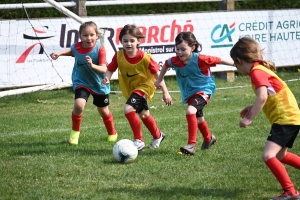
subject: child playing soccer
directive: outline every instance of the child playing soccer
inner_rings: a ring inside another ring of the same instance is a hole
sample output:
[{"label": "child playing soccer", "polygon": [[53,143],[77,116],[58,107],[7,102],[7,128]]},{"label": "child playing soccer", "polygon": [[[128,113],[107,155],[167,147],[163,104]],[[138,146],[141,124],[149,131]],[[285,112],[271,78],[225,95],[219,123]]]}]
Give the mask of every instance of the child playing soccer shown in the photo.
[{"label": "child playing soccer", "polygon": [[72,113],[72,130],[68,142],[77,146],[80,133],[80,131],[82,116],[86,103],[91,94],[93,97],[93,104],[96,106],[99,113],[102,118],[108,134],[108,141],[113,142],[117,140],[117,133],[114,126],[113,116],[108,107],[109,101],[110,85],[102,85],[101,83],[104,77],[104,73],[106,72],[106,52],[104,46],[103,46],[96,42],[98,38],[98,30],[97,25],[93,22],[84,22],[79,29],[79,37],[81,41],[72,45],[71,48],[60,52],[51,53],[51,58],[55,60],[60,56],[71,56],[75,57],[75,61],[72,73],[72,78],[73,88],[75,95],[74,107]]},{"label": "child playing soccer", "polygon": [[204,118],[203,111],[204,106],[208,103],[214,93],[216,85],[215,86],[214,77],[211,72],[210,67],[214,67],[218,64],[233,65],[233,62],[222,59],[218,57],[203,55],[199,53],[202,49],[202,45],[197,41],[193,33],[189,32],[182,32],[175,37],[176,56],[168,59],[162,67],[160,75],[155,83],[156,87],[161,89],[163,82],[163,78],[169,67],[173,67],[176,73],[176,77],[180,90],[183,104],[188,104],[186,112],[186,117],[188,125],[188,144],[180,148],[181,152],[188,155],[195,155],[196,143],[198,128],[202,134],[204,140],[201,147],[201,150],[208,150],[217,140],[215,136],[210,131],[207,123]]},{"label": "child playing soccer", "polygon": [[230,54],[238,71],[245,75],[249,75],[256,98],[253,105],[246,107],[240,112],[240,116],[243,118],[238,125],[243,128],[247,128],[258,114],[262,110],[263,110],[271,125],[271,129],[266,142],[262,157],[265,163],[281,185],[283,192],[281,195],[273,198],[270,200],[279,200],[300,199],[299,193],[295,188],[283,164],[289,165],[297,169],[300,169],[300,157],[294,153],[288,152],[288,148],[292,148],[294,142],[300,130],[300,113],[298,104],[293,94],[285,82],[280,79],[274,72],[276,71],[274,63],[262,59],[262,52],[259,45],[254,39],[247,37],[242,37],[238,41],[231,50]]},{"label": "child playing soccer", "polygon": [[[108,66],[108,70],[102,84],[108,84],[113,72],[118,69],[118,78],[121,90],[123,95],[127,101],[124,108],[124,113],[132,129],[134,137],[134,143],[138,150],[142,150],[145,146],[142,134],[142,129],[140,123],[140,118],[153,137],[150,148],[158,148],[165,137],[165,134],[158,128],[154,119],[150,113],[147,102],[152,100],[156,88],[154,85],[154,81],[159,75],[159,70],[160,66],[152,60],[151,55],[144,52],[138,48],[138,46],[143,38],[145,38],[137,26],[129,24],[124,26],[120,33],[119,39],[124,48],[116,53],[115,54],[111,62]],[[162,83],[163,99],[167,105],[171,105],[172,100],[164,83]]]}]

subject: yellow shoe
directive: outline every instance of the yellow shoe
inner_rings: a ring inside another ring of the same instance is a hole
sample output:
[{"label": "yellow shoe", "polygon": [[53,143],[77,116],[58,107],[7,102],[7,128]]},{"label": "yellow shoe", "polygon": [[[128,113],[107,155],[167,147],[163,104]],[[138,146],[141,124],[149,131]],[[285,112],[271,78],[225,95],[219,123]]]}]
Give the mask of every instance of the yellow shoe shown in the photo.
[{"label": "yellow shoe", "polygon": [[108,142],[116,142],[117,140],[117,135],[118,137],[117,133],[113,135],[108,135]]},{"label": "yellow shoe", "polygon": [[78,141],[80,133],[81,132],[77,131],[72,130],[70,136],[69,140],[68,141],[69,144],[76,145],[78,144]]}]

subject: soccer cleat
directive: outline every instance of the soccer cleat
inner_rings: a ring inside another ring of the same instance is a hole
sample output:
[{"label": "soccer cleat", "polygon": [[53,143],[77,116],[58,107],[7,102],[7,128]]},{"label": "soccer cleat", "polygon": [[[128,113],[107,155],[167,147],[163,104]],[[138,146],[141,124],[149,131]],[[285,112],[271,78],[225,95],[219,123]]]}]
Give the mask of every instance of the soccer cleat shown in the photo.
[{"label": "soccer cleat", "polygon": [[76,145],[78,144],[78,141],[80,133],[81,132],[77,131],[72,130],[70,136],[69,140],[68,141],[69,144]]},{"label": "soccer cleat", "polygon": [[152,148],[158,148],[159,147],[161,142],[164,140],[165,136],[166,135],[162,132],[159,133],[161,133],[160,138],[156,139],[154,139],[153,137],[152,142],[150,146],[150,148],[154,149]]},{"label": "soccer cleat", "polygon": [[207,142],[203,141],[202,145],[201,150],[208,150],[211,146],[212,145],[218,140],[216,138],[213,134],[210,142]]},{"label": "soccer cleat", "polygon": [[300,198],[299,192],[297,191],[294,192],[296,193],[292,193],[291,191],[284,191],[280,196],[274,197],[269,200],[299,200]]},{"label": "soccer cleat", "polygon": [[113,135],[108,135],[108,142],[116,142],[117,141],[117,137],[118,137],[117,133]]},{"label": "soccer cleat", "polygon": [[134,142],[134,144],[138,150],[138,151],[142,150],[145,146],[145,143],[142,141],[138,139],[136,139],[132,142]]},{"label": "soccer cleat", "polygon": [[195,153],[196,148],[194,144],[188,144],[188,145],[181,147],[180,150],[182,153],[189,155],[194,155]]}]

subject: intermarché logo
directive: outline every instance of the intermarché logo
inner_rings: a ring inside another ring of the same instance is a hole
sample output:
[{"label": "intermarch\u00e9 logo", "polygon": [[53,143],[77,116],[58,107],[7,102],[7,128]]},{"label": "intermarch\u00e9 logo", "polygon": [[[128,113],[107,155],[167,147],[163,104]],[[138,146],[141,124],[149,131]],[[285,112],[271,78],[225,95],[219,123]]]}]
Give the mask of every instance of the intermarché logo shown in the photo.
[{"label": "intermarch\u00e9 logo", "polygon": [[[25,50],[17,60],[16,63],[24,63],[27,57],[31,51],[35,46],[39,44],[40,46],[39,54],[43,54],[44,52],[44,45],[40,42],[39,42],[32,45]],[[50,38],[55,36],[38,37],[36,36],[31,36],[24,34],[23,33],[23,37],[24,39],[35,40],[41,40]],[[33,27],[33,31],[38,34],[42,34],[47,32],[39,30],[38,30],[34,28]],[[48,26],[43,26],[47,29],[48,29]]]},{"label": "intermarch\u00e9 logo", "polygon": [[[228,24],[224,24],[223,26],[220,24],[216,25],[213,29],[211,33],[211,39],[215,44],[210,46],[212,47],[210,48],[220,48],[231,47],[233,46],[232,39],[231,35],[232,35],[235,30],[235,22],[228,26]],[[217,34],[220,30],[221,28],[221,32],[218,36]]]}]

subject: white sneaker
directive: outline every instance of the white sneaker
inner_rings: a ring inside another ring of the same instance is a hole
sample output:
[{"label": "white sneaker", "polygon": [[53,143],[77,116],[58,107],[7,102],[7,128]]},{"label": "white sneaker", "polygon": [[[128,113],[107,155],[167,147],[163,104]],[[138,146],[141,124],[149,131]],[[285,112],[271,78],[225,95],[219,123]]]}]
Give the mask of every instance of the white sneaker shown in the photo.
[{"label": "white sneaker", "polygon": [[158,148],[159,147],[161,142],[164,140],[165,136],[166,135],[162,132],[160,132],[161,134],[160,138],[156,139],[154,139],[153,137],[152,142],[150,146],[150,148],[154,149],[152,148]]},{"label": "white sneaker", "polygon": [[136,139],[132,142],[134,142],[134,144],[138,150],[138,151],[142,150],[145,146],[145,143],[142,141],[138,139]]}]

